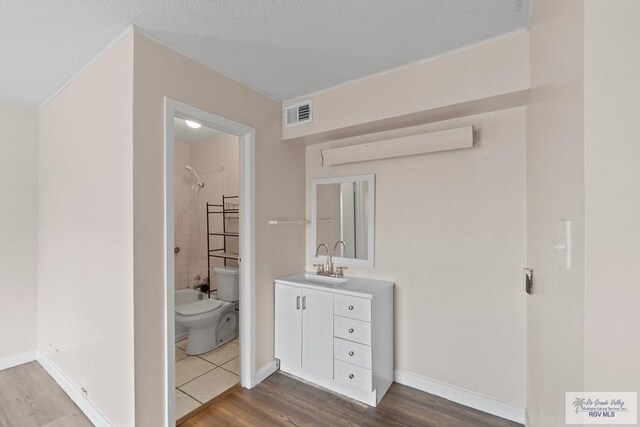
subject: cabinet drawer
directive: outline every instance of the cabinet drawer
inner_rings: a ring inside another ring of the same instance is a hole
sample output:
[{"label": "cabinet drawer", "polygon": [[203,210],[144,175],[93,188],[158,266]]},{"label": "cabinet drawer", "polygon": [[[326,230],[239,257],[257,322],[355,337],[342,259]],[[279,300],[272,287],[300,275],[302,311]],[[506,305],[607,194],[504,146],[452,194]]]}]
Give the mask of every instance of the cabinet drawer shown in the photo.
[{"label": "cabinet drawer", "polygon": [[335,360],[334,363],[335,380],[340,383],[356,388],[368,391],[372,391],[372,371],[368,369],[337,360]]},{"label": "cabinet drawer", "polygon": [[368,345],[371,345],[371,323],[361,321],[338,316],[334,316],[334,337],[343,338],[347,340],[353,341]]},{"label": "cabinet drawer", "polygon": [[336,294],[334,298],[334,314],[337,315],[363,321],[371,322],[371,300],[369,299]]},{"label": "cabinet drawer", "polygon": [[370,369],[372,365],[372,351],[371,347],[338,338],[334,338],[334,358],[338,360],[348,362],[355,365]]}]

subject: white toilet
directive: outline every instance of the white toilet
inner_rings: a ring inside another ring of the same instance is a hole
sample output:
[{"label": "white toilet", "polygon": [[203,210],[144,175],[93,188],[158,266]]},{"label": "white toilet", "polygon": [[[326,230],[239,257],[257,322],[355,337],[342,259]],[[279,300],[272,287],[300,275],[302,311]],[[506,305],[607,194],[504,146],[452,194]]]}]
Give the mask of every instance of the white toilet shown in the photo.
[{"label": "white toilet", "polygon": [[188,329],[188,339],[186,351],[187,355],[195,355],[205,353],[234,339],[237,335],[238,316],[235,308],[239,293],[239,276],[238,269],[234,267],[221,267],[214,269],[218,288],[218,299],[211,298],[176,306],[175,312],[176,322]]}]

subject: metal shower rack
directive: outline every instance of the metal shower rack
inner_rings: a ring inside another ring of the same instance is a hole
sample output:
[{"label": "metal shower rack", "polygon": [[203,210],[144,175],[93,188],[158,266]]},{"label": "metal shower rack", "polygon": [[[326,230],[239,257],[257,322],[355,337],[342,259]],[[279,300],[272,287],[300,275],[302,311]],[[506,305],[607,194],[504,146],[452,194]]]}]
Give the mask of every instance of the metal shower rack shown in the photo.
[{"label": "metal shower rack", "polygon": [[[215,204],[207,202],[206,206],[207,210],[207,251],[208,255],[207,259],[209,284],[211,281],[211,257],[224,259],[224,265],[227,266],[228,260],[239,261],[239,254],[231,253],[227,252],[229,246],[226,238],[239,238],[239,231],[227,231],[227,221],[239,219],[239,196],[226,196],[222,195],[222,204]],[[222,224],[222,232],[211,232],[211,215],[220,213],[223,217]],[[222,237],[223,244],[222,248],[216,247],[212,248],[211,241],[211,236],[217,236]]]}]

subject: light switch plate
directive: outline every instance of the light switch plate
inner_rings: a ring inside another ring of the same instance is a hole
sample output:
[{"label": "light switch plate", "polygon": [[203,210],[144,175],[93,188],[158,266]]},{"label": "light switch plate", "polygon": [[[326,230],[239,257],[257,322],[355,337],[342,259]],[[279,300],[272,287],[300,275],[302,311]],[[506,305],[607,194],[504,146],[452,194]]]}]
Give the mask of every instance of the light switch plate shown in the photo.
[{"label": "light switch plate", "polygon": [[558,260],[560,265],[567,270],[571,269],[571,220],[560,220],[558,224],[558,243],[554,247],[558,253]]}]

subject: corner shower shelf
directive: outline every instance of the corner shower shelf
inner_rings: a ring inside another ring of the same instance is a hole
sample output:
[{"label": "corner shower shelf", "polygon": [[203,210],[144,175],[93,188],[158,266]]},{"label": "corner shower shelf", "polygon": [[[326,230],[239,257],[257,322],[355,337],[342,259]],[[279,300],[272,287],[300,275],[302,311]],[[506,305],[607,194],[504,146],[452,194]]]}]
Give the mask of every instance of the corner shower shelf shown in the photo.
[{"label": "corner shower shelf", "polygon": [[[239,231],[227,231],[227,221],[239,220],[239,203],[238,205],[239,196],[226,196],[222,195],[222,204],[206,203],[207,213],[207,251],[208,255],[207,260],[207,267],[209,282],[211,284],[211,257],[216,258],[223,259],[226,267],[228,260],[239,261],[239,254],[236,254],[227,252],[229,246],[227,240],[229,238],[239,238]],[[222,231],[211,231],[211,215],[222,214]],[[212,247],[211,240],[211,236],[215,236],[222,237],[222,247]],[[234,217],[228,214],[236,214]]]}]

